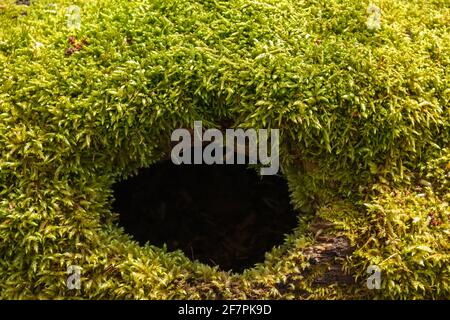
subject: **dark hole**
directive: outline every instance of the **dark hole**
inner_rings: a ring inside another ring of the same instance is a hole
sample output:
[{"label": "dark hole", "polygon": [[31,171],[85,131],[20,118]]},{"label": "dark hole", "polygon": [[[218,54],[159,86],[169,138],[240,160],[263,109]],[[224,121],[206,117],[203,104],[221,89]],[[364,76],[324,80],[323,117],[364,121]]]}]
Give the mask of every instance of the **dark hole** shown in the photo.
[{"label": "dark hole", "polygon": [[117,183],[113,187],[115,200],[112,209],[119,214],[120,225],[141,244],[149,243],[158,246],[166,244],[169,250],[181,249],[187,257],[211,265],[218,265],[221,269],[240,272],[258,262],[264,262],[265,253],[275,246],[283,243],[284,235],[291,232],[297,224],[296,215],[291,206],[286,180],[278,176],[260,176],[254,169],[250,169],[245,165],[175,165],[169,160],[139,170],[138,175]]}]

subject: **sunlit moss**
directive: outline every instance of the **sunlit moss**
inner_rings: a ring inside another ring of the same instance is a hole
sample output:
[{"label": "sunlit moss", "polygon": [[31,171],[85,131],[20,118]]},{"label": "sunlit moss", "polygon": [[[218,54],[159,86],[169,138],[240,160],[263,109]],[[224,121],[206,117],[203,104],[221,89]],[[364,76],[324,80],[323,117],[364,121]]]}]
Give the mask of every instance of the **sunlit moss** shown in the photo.
[{"label": "sunlit moss", "polygon": [[[221,298],[284,298],[288,299],[327,298],[446,298],[450,297],[449,220],[450,46],[450,6],[447,0],[424,1],[390,0],[372,1],[380,9],[381,24],[372,30],[367,27],[369,1],[212,0],[92,1],[34,1],[31,6],[17,6],[10,0],[0,3],[0,298],[57,298],[61,297],[122,299]],[[113,182],[134,172],[138,168],[160,160],[169,151],[171,130],[191,126],[196,119],[218,128],[224,119],[243,128],[280,128],[281,138],[281,160],[299,216],[299,225],[280,247],[267,254],[266,262],[238,276],[188,260],[181,252],[169,252],[164,248],[138,245],[117,226],[115,213],[111,212],[111,186]],[[331,237],[346,237],[354,250],[342,262],[343,270],[357,279],[353,284],[332,283],[317,285],[334,260],[312,265],[308,254]],[[367,266],[374,264],[382,269],[382,290],[368,290],[365,284]],[[67,266],[76,264],[82,268],[82,290],[67,290]],[[66,7],[77,4],[81,10],[81,30],[67,29]],[[324,230],[312,228],[319,218],[335,225]],[[67,54],[71,35],[83,46]]]}]

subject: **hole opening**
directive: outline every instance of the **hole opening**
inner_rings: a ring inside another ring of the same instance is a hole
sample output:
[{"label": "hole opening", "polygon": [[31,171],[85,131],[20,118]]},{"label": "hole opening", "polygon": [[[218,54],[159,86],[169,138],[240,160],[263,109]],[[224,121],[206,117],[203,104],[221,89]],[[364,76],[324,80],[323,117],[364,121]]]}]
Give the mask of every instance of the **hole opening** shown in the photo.
[{"label": "hole opening", "polygon": [[119,224],[142,245],[146,243],[162,247],[165,243],[170,251],[181,249],[188,258],[213,266],[218,265],[221,270],[240,272],[264,260],[266,252],[283,243],[285,235],[291,232],[297,225],[297,215],[291,206],[287,182],[281,176],[261,176],[253,169],[244,164],[224,165],[176,165],[167,160],[139,170],[137,175],[119,182],[113,185],[114,198],[113,207],[114,212],[119,213]]}]

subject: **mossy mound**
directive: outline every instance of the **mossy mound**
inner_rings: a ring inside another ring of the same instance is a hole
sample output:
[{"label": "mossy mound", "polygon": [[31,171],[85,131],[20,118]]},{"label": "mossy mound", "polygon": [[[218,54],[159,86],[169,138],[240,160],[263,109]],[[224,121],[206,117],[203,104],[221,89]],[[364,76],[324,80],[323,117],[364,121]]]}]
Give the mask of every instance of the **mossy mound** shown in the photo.
[{"label": "mossy mound", "polygon": [[[367,25],[369,1],[309,0],[249,0],[64,1],[34,1],[31,6],[18,6],[9,0],[0,5],[0,239],[0,298],[56,298],[65,297],[110,299],[139,298],[163,299],[178,298],[450,298],[450,187],[450,3],[446,0],[422,1],[392,0],[374,1],[382,10],[381,28],[370,31]],[[111,211],[111,187],[114,182],[164,158],[170,150],[170,134],[176,128],[192,126],[197,119],[210,127],[279,128],[282,169],[291,189],[292,200],[299,212],[299,224],[283,245],[267,253],[265,262],[241,274],[231,274],[187,259],[182,253],[136,243],[117,226],[117,215]],[[82,290],[67,290],[66,281],[69,264],[82,267]],[[381,268],[382,290],[368,290],[365,283],[370,264]],[[79,5],[81,16],[81,30],[67,29],[66,6]]]}]

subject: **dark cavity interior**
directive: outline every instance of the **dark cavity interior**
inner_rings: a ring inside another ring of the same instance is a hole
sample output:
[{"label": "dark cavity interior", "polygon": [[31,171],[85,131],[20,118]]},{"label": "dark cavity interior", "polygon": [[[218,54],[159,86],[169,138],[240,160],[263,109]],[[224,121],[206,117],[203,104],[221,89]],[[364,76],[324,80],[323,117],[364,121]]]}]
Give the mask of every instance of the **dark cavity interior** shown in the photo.
[{"label": "dark cavity interior", "polygon": [[119,213],[120,225],[141,244],[149,243],[156,246],[162,246],[166,244],[169,250],[182,250],[187,257],[213,266],[218,265],[222,270],[240,272],[256,263],[264,261],[265,253],[275,246],[283,243],[284,235],[291,232],[297,224],[296,215],[291,206],[287,184],[285,180],[279,176],[260,176],[255,169],[250,169],[245,165],[175,165],[169,160],[139,170],[137,175],[113,185],[114,195],[113,211]]}]

